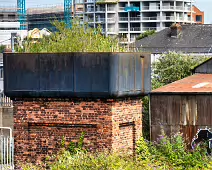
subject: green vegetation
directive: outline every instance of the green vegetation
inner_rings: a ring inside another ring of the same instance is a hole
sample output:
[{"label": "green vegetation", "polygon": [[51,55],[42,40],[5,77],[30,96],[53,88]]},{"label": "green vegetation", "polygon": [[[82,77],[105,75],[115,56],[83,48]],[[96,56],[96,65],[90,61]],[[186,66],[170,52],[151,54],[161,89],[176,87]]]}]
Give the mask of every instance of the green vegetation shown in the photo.
[{"label": "green vegetation", "polygon": [[[82,149],[77,149],[75,153],[69,150],[62,150],[59,154],[52,157],[50,163],[45,164],[52,170],[142,170],[159,170],[157,169],[166,170],[170,170],[174,169],[181,170],[198,170],[202,169],[206,170],[212,168],[212,163],[210,158],[206,154],[206,149],[197,147],[197,150],[191,152],[187,148],[183,138],[182,138],[181,134],[178,133],[169,138],[162,132],[161,136],[155,142],[151,142],[147,141],[143,138],[137,141],[136,155],[134,157],[125,153],[126,154],[111,153],[107,152],[101,153],[89,153]],[[26,164],[22,166],[23,170],[39,170],[46,169],[41,166],[34,166],[31,164]],[[79,143],[82,142],[82,137],[79,141]]]},{"label": "green vegetation", "polygon": [[57,29],[58,31],[54,33],[47,37],[37,40],[28,39],[23,43],[23,47],[19,47],[19,46],[16,47],[16,51],[21,52],[39,53],[44,52],[122,52],[126,50],[124,48],[119,46],[118,39],[109,36],[107,37],[101,34],[102,31],[100,27],[99,27],[95,29],[91,28],[90,29],[88,25],[81,25],[80,26],[79,21],[75,20],[72,24],[72,28],[71,29],[67,28],[65,24],[62,22],[56,21],[53,23]]},{"label": "green vegetation", "polygon": [[172,52],[163,55],[157,59],[159,60],[153,63],[153,68],[152,66],[153,71],[153,75],[152,84],[153,89],[155,89],[161,86],[166,85],[173,82],[189,76],[191,75],[191,70],[194,66],[198,65],[208,59],[209,58],[204,57],[179,54],[177,53]]},{"label": "green vegetation", "polygon": [[138,147],[137,148],[138,156],[141,160],[149,162],[150,165],[154,165],[155,170],[156,169],[167,169],[172,170],[170,169],[184,170],[211,169],[212,167],[210,157],[207,156],[207,152],[205,147],[199,147],[194,151],[188,150],[187,144],[185,142],[181,134],[179,133],[175,134],[169,138],[165,135],[163,131],[162,132],[159,138],[154,142],[150,142],[146,141],[142,137],[137,143]]},{"label": "green vegetation", "polygon": [[146,31],[138,36],[136,39],[137,40],[139,40],[154,34],[157,32],[154,30],[149,30],[147,31]]},{"label": "green vegetation", "polygon": [[0,53],[3,53],[5,49],[5,46],[4,45],[0,45]]}]

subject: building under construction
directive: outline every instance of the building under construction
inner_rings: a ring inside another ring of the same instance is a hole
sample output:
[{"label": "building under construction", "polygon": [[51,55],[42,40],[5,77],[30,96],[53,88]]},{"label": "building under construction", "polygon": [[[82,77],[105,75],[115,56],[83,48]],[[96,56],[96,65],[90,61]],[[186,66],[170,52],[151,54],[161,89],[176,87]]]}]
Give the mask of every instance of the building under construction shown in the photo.
[{"label": "building under construction", "polygon": [[[13,2],[9,1],[10,5],[5,1],[2,2],[0,6],[0,41],[0,45],[9,45],[11,40],[11,33],[16,33],[23,34],[23,31],[26,35],[27,31],[27,30],[31,30],[35,28],[41,29],[46,28],[50,30],[50,31],[54,31],[56,30],[54,26],[51,24],[56,20],[61,21],[65,21],[65,23],[69,24],[74,14],[78,15],[78,13],[83,12],[83,9],[79,6],[78,5],[72,6],[72,0],[64,0],[64,4],[60,5],[52,5],[46,6],[40,5],[34,8],[32,8],[26,9],[26,6],[27,0],[13,0]],[[74,13],[73,12],[73,11],[78,11]]]},{"label": "building under construction", "polygon": [[[64,8],[64,6],[62,5],[55,5],[53,6],[41,6],[33,8],[29,8],[27,11],[27,16],[28,30],[31,30],[35,28],[41,29],[46,28],[51,31],[56,31],[56,29],[53,23],[55,20],[60,21],[65,21]],[[80,13],[83,13],[83,6],[78,5],[74,11],[74,7],[71,8],[73,9],[69,11],[73,11],[71,12],[70,17],[74,17],[74,14],[78,16],[82,18],[82,15],[80,16]],[[71,20],[69,17],[69,21],[71,21]],[[76,11],[75,13],[73,12]]]},{"label": "building under construction", "polygon": [[45,7],[29,8],[27,11],[27,18],[28,30],[31,30],[35,28],[41,29],[46,28],[51,31],[55,31],[55,27],[52,24],[53,21],[54,23],[54,20],[60,20],[58,21],[64,20],[64,10],[63,6],[53,6],[49,7]]},{"label": "building under construction", "polygon": [[0,6],[0,45],[10,45],[11,33],[17,33],[21,34],[25,32],[27,31],[25,30],[20,30],[20,25],[18,12],[18,8],[15,6]]}]

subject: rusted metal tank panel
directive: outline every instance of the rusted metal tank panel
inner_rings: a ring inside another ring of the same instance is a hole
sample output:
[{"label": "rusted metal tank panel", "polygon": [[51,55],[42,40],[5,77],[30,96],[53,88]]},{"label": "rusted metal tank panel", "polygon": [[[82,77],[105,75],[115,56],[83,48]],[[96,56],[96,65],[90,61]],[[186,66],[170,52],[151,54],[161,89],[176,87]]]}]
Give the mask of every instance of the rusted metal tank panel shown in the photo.
[{"label": "rusted metal tank panel", "polygon": [[111,87],[111,91],[113,91],[118,96],[122,96],[128,94],[133,95],[146,94],[150,92],[151,90],[151,59],[150,55],[146,54],[138,53],[120,53],[118,57],[118,58],[113,59],[115,58],[110,59],[114,61],[119,64],[115,65],[111,65],[111,69],[110,67],[112,75],[114,75],[110,81]]},{"label": "rusted metal tank panel", "polygon": [[51,53],[29,54],[18,54],[6,53],[4,56],[5,84],[5,94],[10,97],[18,97],[22,96],[29,97],[91,97],[98,98],[103,97],[107,98],[128,96],[141,95],[147,94],[151,88],[151,79],[150,75],[151,61],[150,55],[139,53],[61,53],[55,54]]},{"label": "rusted metal tank panel", "polygon": [[[40,62],[39,69],[39,75],[40,85],[39,90],[48,93],[50,93],[49,95],[53,95],[52,93],[62,93],[64,89],[66,91],[74,92],[74,80],[73,82],[74,72],[74,57],[75,56],[71,57],[67,54],[50,54],[52,55],[46,54],[42,54],[44,55],[38,55],[39,57]],[[35,57],[34,56],[32,57],[28,56],[29,57],[25,60],[28,60]],[[24,84],[24,81],[21,82]]]},{"label": "rusted metal tank panel", "polygon": [[99,96],[102,92],[102,94],[110,92],[109,91],[109,69],[110,55],[106,53],[103,53],[100,55],[96,53],[76,53],[74,59],[74,91],[78,93],[77,96],[79,96],[90,95],[87,93],[99,93]]},{"label": "rusted metal tank panel", "polygon": [[9,89],[15,95],[17,94],[21,87],[22,92],[20,96],[25,94],[25,93],[30,91],[32,93],[36,92],[38,88],[39,90],[40,84],[40,61],[38,55],[35,56],[29,60],[29,58],[28,54],[23,54],[16,57],[18,55],[10,53],[7,57],[4,57],[4,90],[6,91]]},{"label": "rusted metal tank panel", "polygon": [[[144,90],[147,91],[151,91],[151,82],[145,81],[147,80],[151,81],[151,80],[147,78],[151,77],[151,56],[147,55],[143,55],[144,58],[143,59],[144,65],[142,66],[144,73],[143,72],[144,78],[143,80],[144,84]],[[149,66],[150,64],[150,68]]]}]

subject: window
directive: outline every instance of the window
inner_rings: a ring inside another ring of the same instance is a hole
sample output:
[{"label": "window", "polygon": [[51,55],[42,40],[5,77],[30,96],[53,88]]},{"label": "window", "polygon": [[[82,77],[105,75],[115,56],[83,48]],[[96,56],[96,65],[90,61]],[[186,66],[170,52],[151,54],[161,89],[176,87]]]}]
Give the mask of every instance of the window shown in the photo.
[{"label": "window", "polygon": [[11,20],[15,20],[16,19],[16,15],[8,15],[8,19]]},{"label": "window", "polygon": [[202,16],[198,15],[196,17],[196,21],[198,22],[202,22]]}]

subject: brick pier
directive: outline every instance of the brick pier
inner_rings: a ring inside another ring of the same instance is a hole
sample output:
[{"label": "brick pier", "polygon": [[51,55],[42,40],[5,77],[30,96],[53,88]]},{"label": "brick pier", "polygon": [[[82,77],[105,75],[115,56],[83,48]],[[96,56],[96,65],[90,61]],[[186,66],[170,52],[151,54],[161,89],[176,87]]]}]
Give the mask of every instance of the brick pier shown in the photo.
[{"label": "brick pier", "polygon": [[142,134],[142,103],[141,98],[136,98],[101,100],[77,99],[56,99],[36,98],[32,99],[24,98],[19,98],[14,100],[14,126],[15,148],[15,161],[22,162],[27,161],[27,160],[33,163],[44,160],[47,155],[55,154],[60,149],[62,137],[64,136],[68,144],[71,141],[77,142],[82,132],[85,132],[85,147],[89,150],[96,150],[101,151],[105,149],[108,149],[112,151],[118,151],[122,150],[130,152],[133,152],[135,148],[135,142]]}]

